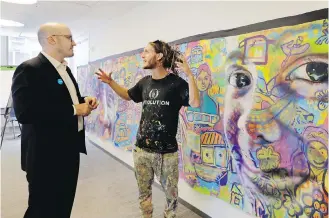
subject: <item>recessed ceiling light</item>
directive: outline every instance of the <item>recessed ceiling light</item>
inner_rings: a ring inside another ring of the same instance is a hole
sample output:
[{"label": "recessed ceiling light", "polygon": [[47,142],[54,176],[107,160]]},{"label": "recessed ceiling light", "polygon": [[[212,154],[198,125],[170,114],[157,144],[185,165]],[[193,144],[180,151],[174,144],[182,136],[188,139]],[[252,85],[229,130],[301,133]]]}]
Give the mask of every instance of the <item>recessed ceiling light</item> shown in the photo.
[{"label": "recessed ceiling light", "polygon": [[10,20],[0,19],[0,26],[9,27],[23,27],[24,25],[24,24],[14,21]]},{"label": "recessed ceiling light", "polygon": [[1,1],[10,3],[21,4],[33,4],[37,3],[37,0],[1,0]]}]

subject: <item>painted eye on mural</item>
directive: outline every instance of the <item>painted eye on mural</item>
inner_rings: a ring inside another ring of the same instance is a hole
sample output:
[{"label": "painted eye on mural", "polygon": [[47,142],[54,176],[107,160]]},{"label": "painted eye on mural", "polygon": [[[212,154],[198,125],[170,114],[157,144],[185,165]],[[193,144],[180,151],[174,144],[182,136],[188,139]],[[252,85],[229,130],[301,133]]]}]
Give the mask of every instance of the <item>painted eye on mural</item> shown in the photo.
[{"label": "painted eye on mural", "polygon": [[249,86],[251,84],[251,80],[250,76],[249,76],[245,73],[239,72],[235,72],[237,73],[232,73],[230,77],[229,78],[229,82],[231,85],[240,89]]},{"label": "painted eye on mural", "polygon": [[290,89],[298,94],[307,98],[313,99],[320,102],[323,104],[322,99],[317,99],[317,93],[322,92],[328,89],[328,56],[313,55],[309,55],[296,60],[287,67],[282,74],[282,78],[289,82],[290,82]]},{"label": "painted eye on mural", "polygon": [[323,83],[328,81],[328,64],[323,62],[310,62],[300,66],[288,75],[288,80],[297,80],[297,79],[301,80],[305,80],[306,82],[317,83]]}]

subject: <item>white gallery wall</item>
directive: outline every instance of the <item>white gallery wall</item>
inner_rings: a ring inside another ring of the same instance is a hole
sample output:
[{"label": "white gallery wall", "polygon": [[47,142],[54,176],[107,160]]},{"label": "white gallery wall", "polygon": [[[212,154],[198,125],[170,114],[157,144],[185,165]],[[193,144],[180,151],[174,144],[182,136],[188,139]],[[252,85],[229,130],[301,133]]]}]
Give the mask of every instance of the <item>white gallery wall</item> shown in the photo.
[{"label": "white gallery wall", "polygon": [[87,64],[89,60],[89,34],[84,34],[77,36],[78,37],[73,36],[76,43],[77,44],[74,49],[74,56],[66,59],[74,77],[77,78],[77,66],[79,66]]},{"label": "white gallery wall", "polygon": [[[89,35],[89,42],[88,53],[90,62],[112,55],[142,48],[150,41],[160,39],[169,42],[190,36],[215,31],[229,29],[278,18],[295,15],[328,7],[328,3],[324,1],[316,2],[304,2],[300,1],[286,2],[281,1],[263,2],[255,2],[150,2],[128,11],[120,17],[109,21],[106,25],[100,25],[91,29]],[[184,182],[179,182],[179,194],[181,198],[195,207],[212,217],[237,217],[241,218],[250,216],[241,211],[234,208],[223,201],[210,196],[203,195],[193,190]],[[131,166],[133,166],[131,153],[123,151],[112,145],[104,143],[99,139],[89,135],[90,139],[112,154],[125,162]],[[88,64],[82,62],[81,65]]]},{"label": "white gallery wall", "polygon": [[255,23],[278,18],[295,15],[328,7],[328,2],[324,1],[259,1],[244,1],[198,2],[175,1],[171,2],[150,2],[135,8],[115,19],[111,20],[106,24],[101,24],[90,29],[90,61],[96,60],[104,57],[144,47],[150,41],[161,39],[168,42],[187,37],[200,34],[214,31],[230,29]]}]

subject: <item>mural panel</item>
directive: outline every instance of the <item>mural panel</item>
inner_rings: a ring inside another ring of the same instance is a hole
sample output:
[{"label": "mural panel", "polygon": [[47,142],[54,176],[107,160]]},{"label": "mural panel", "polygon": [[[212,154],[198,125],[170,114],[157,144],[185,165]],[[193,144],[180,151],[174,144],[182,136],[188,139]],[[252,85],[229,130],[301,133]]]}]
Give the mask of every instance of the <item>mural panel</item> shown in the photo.
[{"label": "mural panel", "polygon": [[[224,38],[217,38],[202,40],[176,45],[186,56],[195,78],[196,83],[200,92],[201,104],[199,108],[186,107],[181,109],[177,136],[180,158],[180,177],[196,191],[218,198],[256,217],[317,217],[328,218],[328,38],[328,19],[292,26],[288,26]],[[149,73],[141,69],[142,61],[139,53],[117,58],[107,58],[78,68],[78,81],[83,94],[97,96],[100,100],[100,106],[86,121],[86,127],[88,132],[129,152],[133,148],[141,114],[141,105],[119,99],[110,88],[99,83],[93,73],[100,67],[108,72],[112,71],[115,79],[118,83],[128,88],[132,87],[139,79]]]}]

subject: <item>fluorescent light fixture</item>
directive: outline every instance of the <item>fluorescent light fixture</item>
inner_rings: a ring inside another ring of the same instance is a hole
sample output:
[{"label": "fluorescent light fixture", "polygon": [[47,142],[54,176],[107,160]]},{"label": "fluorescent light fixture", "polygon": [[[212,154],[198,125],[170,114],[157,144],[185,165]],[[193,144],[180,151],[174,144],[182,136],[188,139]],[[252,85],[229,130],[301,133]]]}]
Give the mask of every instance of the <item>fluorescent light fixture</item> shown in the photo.
[{"label": "fluorescent light fixture", "polygon": [[24,24],[14,21],[10,20],[0,19],[0,26],[5,27],[23,27],[24,25]]},{"label": "fluorescent light fixture", "polygon": [[37,0],[1,0],[1,1],[10,3],[21,4],[33,4],[37,3]]}]

